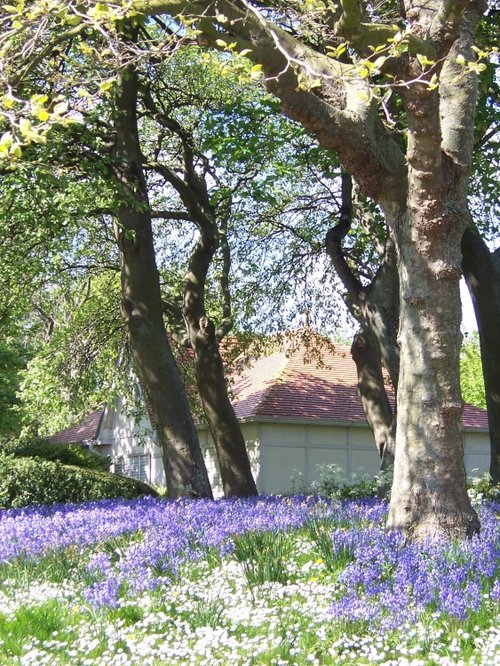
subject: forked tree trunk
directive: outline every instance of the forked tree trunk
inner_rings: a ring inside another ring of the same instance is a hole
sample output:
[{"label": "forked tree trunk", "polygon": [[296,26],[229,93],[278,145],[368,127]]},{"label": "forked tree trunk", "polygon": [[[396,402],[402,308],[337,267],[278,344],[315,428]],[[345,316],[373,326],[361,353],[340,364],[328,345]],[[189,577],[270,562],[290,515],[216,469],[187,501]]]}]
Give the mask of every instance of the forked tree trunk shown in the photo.
[{"label": "forked tree trunk", "polygon": [[221,338],[232,328],[229,283],[230,259],[225,229],[229,212],[225,211],[219,228],[214,207],[211,203],[205,175],[200,175],[196,162],[195,139],[176,120],[166,115],[157,108],[151,95],[145,95],[145,103],[154,116],[167,130],[176,134],[182,145],[183,177],[166,165],[157,162],[154,167],[177,191],[191,219],[196,225],[200,234],[191,252],[188,268],[182,282],[182,312],[174,302],[168,305],[177,320],[183,316],[188,341],[194,353],[195,375],[198,392],[212,437],[218,461],[223,489],[225,496],[250,496],[259,494],[252,473],[246,445],[229,396],[215,328],[205,309],[205,292],[207,275],[217,248],[221,245],[223,252],[223,275],[221,281],[223,320],[218,334]]},{"label": "forked tree trunk", "polygon": [[468,226],[462,240],[462,267],[474,308],[479,334],[482,364],[487,404],[491,454],[490,467],[490,474],[494,483],[500,483],[500,249],[491,252],[474,226]]},{"label": "forked tree trunk", "polygon": [[194,352],[196,381],[203,408],[215,447],[225,496],[252,496],[258,494],[242,432],[229,397],[214,324],[207,316],[204,303],[204,296],[206,276],[216,247],[216,238],[207,228],[201,235],[191,255],[189,269],[184,279],[184,303],[183,312],[190,342]]},{"label": "forked tree trunk", "polygon": [[[188,269],[184,277],[182,287],[182,312],[176,302],[164,303],[178,321],[183,318],[189,343],[194,352],[196,382],[202,405],[214,443],[225,496],[250,496],[258,494],[243,436],[229,397],[217,337],[222,337],[232,328],[229,283],[230,259],[225,229],[229,212],[225,210],[219,228],[215,210],[210,200],[205,174],[200,174],[195,138],[175,118],[171,117],[158,107],[149,91],[144,90],[144,102],[152,117],[168,131],[174,133],[181,142],[183,171],[182,175],[161,162],[155,162],[154,168],[176,189],[192,221],[197,227],[200,234],[191,252]],[[212,321],[208,318],[205,308],[205,292],[207,275],[215,253],[220,245],[223,251],[223,266],[221,284],[223,319],[217,335]],[[224,209],[223,203],[219,202],[220,210]]]},{"label": "forked tree trunk", "polygon": [[118,180],[123,191],[118,209],[115,230],[120,253],[122,285],[122,312],[127,329],[135,363],[143,390],[148,402],[164,463],[168,496],[174,498],[184,495],[199,497],[212,497],[211,488],[183,383],[168,342],[163,320],[159,278],[156,262],[147,190],[141,164],[141,154],[137,126],[137,79],[133,68],[127,68],[119,77],[116,99],[115,128],[116,132],[115,166]]}]

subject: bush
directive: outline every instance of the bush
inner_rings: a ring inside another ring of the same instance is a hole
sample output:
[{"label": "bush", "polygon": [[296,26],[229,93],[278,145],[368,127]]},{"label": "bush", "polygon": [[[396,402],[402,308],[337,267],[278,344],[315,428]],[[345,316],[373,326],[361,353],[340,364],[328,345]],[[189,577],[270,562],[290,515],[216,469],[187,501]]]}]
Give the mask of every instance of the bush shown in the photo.
[{"label": "bush", "polygon": [[107,472],[65,465],[58,461],[53,462],[36,458],[23,457],[17,458],[11,455],[0,454],[0,508],[17,508],[35,504],[70,503],[111,498],[133,499],[146,495],[158,496],[156,491],[146,484],[137,480],[118,476]]},{"label": "bush", "polygon": [[326,465],[318,465],[317,469],[320,478],[319,481],[313,482],[312,490],[319,495],[338,500],[349,499],[362,499],[372,497],[389,497],[392,480],[392,469],[385,472],[380,472],[373,477],[366,475],[359,478],[354,477],[350,481],[346,479],[343,469],[334,464],[328,464]]},{"label": "bush", "polygon": [[25,441],[21,440],[13,440],[0,444],[0,451],[6,454],[12,455],[17,458],[31,458],[35,457],[54,462],[59,460],[62,464],[101,471],[109,471],[111,461],[108,456],[103,456],[77,445],[69,444],[54,444],[44,440]]},{"label": "bush", "polygon": [[494,502],[500,502],[500,484],[494,484],[490,475],[489,472],[485,472],[479,476],[468,479],[468,489],[469,495],[472,501],[477,504],[484,500],[488,500]]}]

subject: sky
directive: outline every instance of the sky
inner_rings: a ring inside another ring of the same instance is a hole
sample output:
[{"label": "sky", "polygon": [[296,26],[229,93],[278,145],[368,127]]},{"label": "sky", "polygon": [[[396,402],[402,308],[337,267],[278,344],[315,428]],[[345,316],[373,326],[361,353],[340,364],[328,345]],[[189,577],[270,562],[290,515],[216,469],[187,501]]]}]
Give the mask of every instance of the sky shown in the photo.
[{"label": "sky", "polygon": [[462,277],[460,284],[460,291],[462,303],[462,331],[469,334],[477,330],[477,325],[472,302],[464,279]]}]

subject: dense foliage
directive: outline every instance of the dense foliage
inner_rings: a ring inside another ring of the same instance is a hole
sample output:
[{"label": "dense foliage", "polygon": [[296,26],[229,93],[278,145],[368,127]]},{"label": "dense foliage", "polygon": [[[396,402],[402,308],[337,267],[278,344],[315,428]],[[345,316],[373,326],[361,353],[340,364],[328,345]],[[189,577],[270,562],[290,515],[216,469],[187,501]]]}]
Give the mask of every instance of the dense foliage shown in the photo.
[{"label": "dense foliage", "polygon": [[107,472],[61,464],[61,462],[22,457],[16,458],[10,455],[0,455],[0,508],[15,508],[33,505],[67,502],[78,502],[120,497],[130,499],[146,495],[156,495],[155,491],[145,483],[136,480],[115,475]]},{"label": "dense foliage", "polygon": [[63,464],[89,469],[104,471],[109,471],[110,465],[110,458],[76,445],[68,444],[53,444],[44,440],[12,440],[10,441],[0,442],[0,452],[11,455],[17,458],[38,458],[50,461],[58,461]]},{"label": "dense foliage", "polygon": [[466,338],[462,347],[460,366],[462,395],[465,402],[486,409],[486,399],[481,357],[481,353],[478,333],[476,332]]},{"label": "dense foliage", "polygon": [[309,495],[241,500],[201,501],[172,501],[147,498],[134,501],[115,500],[0,512],[0,600],[0,660],[29,666],[73,664],[99,666],[138,663],[148,666],[254,664],[281,666],[300,664],[350,666],[365,664],[444,666],[460,663],[490,666],[500,658],[499,603],[500,530],[497,517],[500,504],[481,504],[482,533],[466,543],[409,544],[400,534],[384,532],[387,504],[376,500],[332,502]]},{"label": "dense foliage", "polygon": [[17,344],[6,344],[0,341],[0,436],[5,435],[11,435],[19,429],[20,415],[18,409],[20,401],[18,394],[19,385],[21,381],[20,375],[26,361],[24,350]]}]

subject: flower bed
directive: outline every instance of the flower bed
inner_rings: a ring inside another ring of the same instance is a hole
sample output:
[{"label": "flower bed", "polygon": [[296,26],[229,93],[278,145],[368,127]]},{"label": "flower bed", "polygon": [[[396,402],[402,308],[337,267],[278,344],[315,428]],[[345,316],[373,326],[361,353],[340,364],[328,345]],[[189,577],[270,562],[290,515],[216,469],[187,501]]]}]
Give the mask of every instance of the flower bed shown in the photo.
[{"label": "flower bed", "polygon": [[342,503],[301,495],[289,497],[267,497],[248,500],[172,501],[148,498],[0,511],[0,663],[31,665],[52,664],[276,664],[493,664],[500,659],[500,585],[497,578],[500,570],[500,505],[484,503],[481,508],[482,533],[463,544],[411,545],[398,534],[385,532],[386,504],[374,500]]}]

